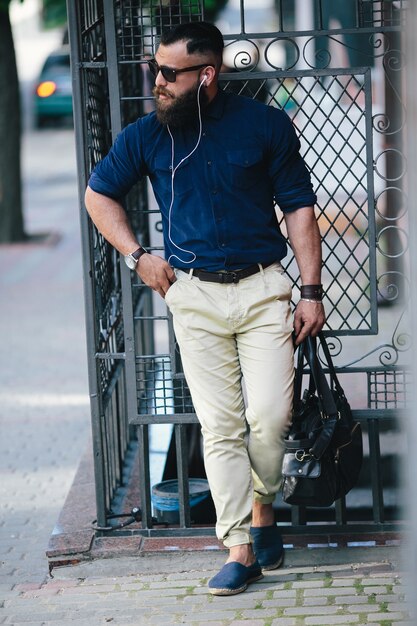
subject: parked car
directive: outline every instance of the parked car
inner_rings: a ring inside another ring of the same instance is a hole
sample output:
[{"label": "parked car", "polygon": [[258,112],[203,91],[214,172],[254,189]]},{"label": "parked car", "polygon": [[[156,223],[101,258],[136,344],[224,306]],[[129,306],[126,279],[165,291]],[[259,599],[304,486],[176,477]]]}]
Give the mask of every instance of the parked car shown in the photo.
[{"label": "parked car", "polygon": [[44,126],[48,123],[66,120],[72,120],[73,109],[72,96],[72,83],[71,76],[69,46],[65,45],[48,55],[41,70],[39,78],[35,86],[34,101],[34,121],[35,127],[39,128]]}]

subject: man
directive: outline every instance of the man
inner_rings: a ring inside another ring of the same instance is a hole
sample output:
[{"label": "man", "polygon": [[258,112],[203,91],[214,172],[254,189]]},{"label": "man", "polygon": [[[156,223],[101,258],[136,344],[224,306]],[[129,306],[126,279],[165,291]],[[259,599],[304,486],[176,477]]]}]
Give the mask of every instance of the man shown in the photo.
[{"label": "man", "polygon": [[[262,570],[281,566],[283,555],[282,541],[275,523],[272,504],[279,488],[283,433],[289,425],[293,390],[293,330],[298,344],[309,334],[317,335],[325,320],[321,299],[321,257],[320,236],[313,208],[316,199],[305,164],[299,154],[299,143],[288,117],[282,111],[236,95],[223,93],[217,86],[222,59],[223,37],[214,25],[196,22],[177,26],[163,35],[154,59],[148,64],[155,77],[156,110],[123,130],[107,157],[97,166],[90,179],[85,198],[87,210],[101,234],[125,256],[128,266],[136,270],[142,281],[165,298],[171,310],[185,374],[203,433],[205,466],[217,514],[216,533],[229,550],[229,558],[219,573],[209,583],[210,592],[219,596],[243,592],[249,583],[262,577]],[[142,248],[130,226],[120,200],[137,180],[146,175],[150,178],[163,219],[166,260]],[[273,206],[274,198],[283,212],[289,237],[300,271],[302,295],[293,320],[290,311],[291,287],[279,263],[287,251]],[[242,377],[246,388],[246,406],[242,390]]]}]

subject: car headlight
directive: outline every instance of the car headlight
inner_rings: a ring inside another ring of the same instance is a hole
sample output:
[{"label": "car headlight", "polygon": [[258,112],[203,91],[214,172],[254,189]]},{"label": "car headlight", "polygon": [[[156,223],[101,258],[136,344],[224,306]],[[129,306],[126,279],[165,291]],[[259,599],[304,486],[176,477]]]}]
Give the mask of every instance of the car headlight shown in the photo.
[{"label": "car headlight", "polygon": [[42,98],[46,98],[50,96],[56,91],[57,87],[56,83],[52,81],[42,81],[37,87],[36,92],[38,96]]}]

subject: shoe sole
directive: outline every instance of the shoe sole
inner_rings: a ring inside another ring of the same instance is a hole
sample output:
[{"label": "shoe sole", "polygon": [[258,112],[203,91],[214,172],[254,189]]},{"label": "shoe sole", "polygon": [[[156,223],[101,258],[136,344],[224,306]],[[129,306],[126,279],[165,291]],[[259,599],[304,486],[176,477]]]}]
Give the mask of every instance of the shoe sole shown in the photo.
[{"label": "shoe sole", "polygon": [[262,571],[270,571],[276,569],[277,569],[283,564],[284,560],[284,555],[283,553],[280,557],[280,559],[276,562],[272,564],[264,566],[261,566]]},{"label": "shoe sole", "polygon": [[209,588],[209,592],[213,595],[224,596],[229,596],[238,594],[244,592],[247,588],[250,583],[254,582],[263,578],[263,574],[261,574],[248,580],[244,585],[240,587],[235,589],[223,588]]}]

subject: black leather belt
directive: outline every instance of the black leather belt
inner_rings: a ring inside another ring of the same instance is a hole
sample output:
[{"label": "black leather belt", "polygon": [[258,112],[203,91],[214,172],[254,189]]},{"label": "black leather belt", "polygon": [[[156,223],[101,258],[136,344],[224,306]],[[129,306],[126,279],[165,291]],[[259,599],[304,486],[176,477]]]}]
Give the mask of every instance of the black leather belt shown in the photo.
[{"label": "black leather belt", "polygon": [[[252,265],[244,269],[232,271],[212,272],[199,269],[193,269],[193,275],[202,281],[213,282],[223,284],[228,284],[237,283],[242,279],[252,276],[260,271],[260,266],[264,269],[273,264],[273,262],[269,263],[261,264],[260,265],[256,264]],[[191,269],[189,268],[181,269],[182,271],[190,273]]]}]

